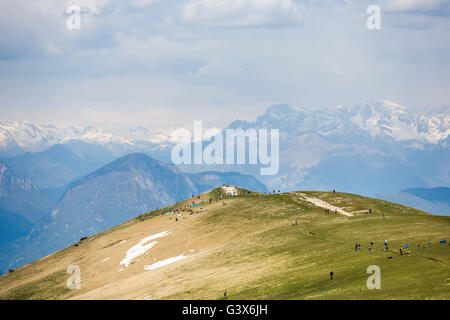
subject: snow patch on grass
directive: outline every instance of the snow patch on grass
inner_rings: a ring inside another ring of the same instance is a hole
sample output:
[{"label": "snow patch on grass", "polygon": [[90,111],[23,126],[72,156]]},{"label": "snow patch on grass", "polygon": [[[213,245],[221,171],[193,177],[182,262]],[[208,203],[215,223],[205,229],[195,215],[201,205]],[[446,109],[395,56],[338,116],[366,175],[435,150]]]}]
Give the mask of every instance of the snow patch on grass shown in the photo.
[{"label": "snow patch on grass", "polygon": [[148,265],[144,266],[144,270],[151,271],[165,266],[176,262],[186,258],[188,257],[183,255],[185,254],[183,254],[178,256],[169,258],[164,260],[159,261],[151,265]]},{"label": "snow patch on grass", "polygon": [[120,265],[125,265],[125,267],[128,267],[133,259],[143,254],[151,248],[156,244],[159,242],[155,241],[152,241],[152,240],[166,236],[171,233],[167,232],[169,231],[165,231],[160,233],[149,236],[141,240],[138,244],[134,246],[129,249],[128,250],[125,257],[120,263]]}]

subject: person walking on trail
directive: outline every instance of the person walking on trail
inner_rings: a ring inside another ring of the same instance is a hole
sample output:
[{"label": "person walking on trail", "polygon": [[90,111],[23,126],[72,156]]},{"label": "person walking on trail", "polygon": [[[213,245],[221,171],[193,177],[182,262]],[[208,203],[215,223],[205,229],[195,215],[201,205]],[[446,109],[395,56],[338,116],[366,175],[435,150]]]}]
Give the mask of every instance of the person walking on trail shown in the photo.
[{"label": "person walking on trail", "polygon": [[386,213],[385,215],[385,211],[384,213],[383,211],[382,218],[385,219]]},{"label": "person walking on trail", "polygon": [[355,243],[355,251],[359,250],[358,249],[358,245],[359,244]]},{"label": "person walking on trail", "polygon": [[417,245],[417,249],[420,250],[420,243],[418,240]]},{"label": "person walking on trail", "polygon": [[337,214],[337,209],[335,209],[335,214]]},{"label": "person walking on trail", "polygon": [[371,247],[367,248],[369,249],[369,254],[371,254]]},{"label": "person walking on trail", "polygon": [[400,252],[401,257],[403,254],[403,250],[402,246],[400,246],[399,250]]},{"label": "person walking on trail", "polygon": [[429,240],[428,243],[428,247],[431,247],[431,240]]},{"label": "person walking on trail", "polygon": [[333,280],[334,272],[332,271],[330,271],[330,279]]}]

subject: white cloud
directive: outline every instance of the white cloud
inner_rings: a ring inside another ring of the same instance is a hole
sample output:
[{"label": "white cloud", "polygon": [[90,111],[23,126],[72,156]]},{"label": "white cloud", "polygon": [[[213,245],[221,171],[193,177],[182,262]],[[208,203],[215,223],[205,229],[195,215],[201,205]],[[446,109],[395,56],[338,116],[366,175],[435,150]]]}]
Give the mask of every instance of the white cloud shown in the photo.
[{"label": "white cloud", "polygon": [[426,11],[439,9],[443,5],[449,0],[383,0],[382,4],[385,9],[392,11]]},{"label": "white cloud", "polygon": [[141,8],[152,5],[153,4],[159,1],[160,0],[129,0],[130,5],[135,8]]},{"label": "white cloud", "polygon": [[[82,10],[86,11],[90,14],[98,15],[101,14],[103,8],[110,4],[110,0],[67,0],[67,7],[71,5],[75,5],[79,6]],[[53,5],[53,9],[57,8],[57,7],[54,3]],[[37,1],[35,2],[39,2],[41,1]]]},{"label": "white cloud", "polygon": [[302,13],[297,3],[292,0],[191,0],[182,6],[182,19],[186,22],[197,24],[204,24],[212,26],[246,27],[251,26],[259,26],[288,25],[300,23],[302,19]]},{"label": "white cloud", "polygon": [[[296,105],[352,104],[370,97],[386,97],[410,106],[448,104],[450,96],[448,41],[449,19],[434,13],[446,7],[443,1],[389,1],[391,13],[383,16],[383,29],[377,33],[366,29],[366,5],[373,1],[327,0],[87,0],[80,1],[43,0],[0,0],[0,88],[1,111],[3,118],[61,122],[77,122],[81,125],[99,123],[103,128],[108,123],[150,124],[156,126],[190,122],[194,119],[205,119],[218,126],[227,125],[230,119],[249,119],[259,114],[259,109],[281,101]],[[82,29],[73,33],[66,28],[66,4],[77,2],[83,7]],[[384,10],[383,0],[372,0]]]}]

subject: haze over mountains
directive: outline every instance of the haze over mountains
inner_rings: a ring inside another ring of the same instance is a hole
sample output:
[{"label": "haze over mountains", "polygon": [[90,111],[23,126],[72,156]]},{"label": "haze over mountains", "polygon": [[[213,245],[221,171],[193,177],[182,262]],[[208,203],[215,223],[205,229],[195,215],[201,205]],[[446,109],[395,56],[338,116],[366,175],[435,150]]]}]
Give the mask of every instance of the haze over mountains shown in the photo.
[{"label": "haze over mountains", "polygon": [[[271,189],[292,190],[303,189],[326,190],[334,189],[368,195],[383,194],[393,194],[405,188],[450,186],[450,157],[449,153],[450,109],[444,107],[433,113],[419,113],[392,102],[372,100],[352,107],[316,108],[293,108],[287,105],[276,105],[269,108],[253,122],[235,120],[227,128],[280,129],[280,172],[274,176],[260,176],[258,166],[240,165],[191,165],[179,166],[182,171],[193,173],[209,170],[220,171],[234,171],[254,175]],[[62,144],[77,156],[96,168],[129,153],[142,152],[164,162],[171,162],[170,151],[174,144],[168,134],[157,133],[148,129],[140,128],[120,133],[109,133],[90,127],[83,129],[68,128],[62,129],[52,126],[39,126],[26,122],[5,121],[0,123],[0,157],[28,151],[41,151],[57,143]]]},{"label": "haze over mountains", "polygon": [[286,105],[272,106],[254,122],[236,121],[229,128],[280,128],[280,172],[278,176],[261,178],[268,186],[274,185],[283,189],[337,189],[371,195],[378,192],[388,193],[412,186],[421,187],[448,185],[450,181],[449,171],[450,167],[449,161],[448,136],[450,132],[450,113],[432,116],[407,112],[407,108],[385,101],[372,101],[350,108],[340,107],[332,109],[293,109]]}]

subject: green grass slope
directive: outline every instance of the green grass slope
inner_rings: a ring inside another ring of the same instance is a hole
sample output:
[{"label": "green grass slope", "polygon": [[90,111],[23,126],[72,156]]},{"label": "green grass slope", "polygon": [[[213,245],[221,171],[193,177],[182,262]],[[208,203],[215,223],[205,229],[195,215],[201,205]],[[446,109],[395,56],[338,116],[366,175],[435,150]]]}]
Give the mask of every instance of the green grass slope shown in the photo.
[{"label": "green grass slope", "polygon": [[[284,194],[262,195],[253,193],[227,198],[225,207],[220,200],[204,206],[209,212],[194,218],[188,216],[175,224],[190,242],[197,240],[208,246],[208,250],[184,263],[156,274],[161,285],[150,282],[146,283],[149,274],[136,267],[136,271],[130,276],[120,273],[120,278],[108,276],[108,284],[113,284],[121,298],[138,298],[127,294],[127,290],[149,294],[158,299],[224,299],[223,292],[227,291],[227,299],[450,299],[450,217],[435,216],[404,206],[379,200],[346,193],[302,192],[353,213],[351,217],[338,214],[324,214],[324,210],[303,199],[300,193],[293,192]],[[33,299],[104,298],[99,291],[104,285],[88,284],[79,292],[64,290],[65,278],[57,268],[50,275],[42,273],[57,261],[80,261],[93,255],[100,261],[102,256],[100,249],[92,250],[97,241],[109,242],[111,246],[121,239],[117,234],[125,234],[141,226],[146,230],[159,221],[173,225],[173,220],[158,214],[166,212],[168,207],[155,212],[147,213],[124,224],[93,237],[92,243],[62,250],[53,256],[42,259],[0,278],[0,299]],[[381,270],[381,289],[368,290],[366,283],[368,278],[367,267],[377,265]],[[219,188],[203,195],[202,199],[219,198],[222,193]],[[411,253],[400,256],[398,248],[408,242]],[[383,250],[383,239],[388,240],[389,252]],[[91,264],[87,267],[97,270],[104,267]],[[369,254],[368,246],[374,241],[374,250]],[[354,243],[361,243],[361,250],[355,251]],[[184,203],[171,206],[175,208],[194,200],[190,199]],[[334,271],[334,280],[330,280],[329,271]],[[447,244],[439,244],[440,239],[447,239]],[[416,249],[417,240],[421,245],[421,250]],[[372,215],[365,212],[372,207]],[[384,211],[387,218],[381,218]]]}]

